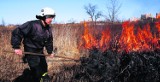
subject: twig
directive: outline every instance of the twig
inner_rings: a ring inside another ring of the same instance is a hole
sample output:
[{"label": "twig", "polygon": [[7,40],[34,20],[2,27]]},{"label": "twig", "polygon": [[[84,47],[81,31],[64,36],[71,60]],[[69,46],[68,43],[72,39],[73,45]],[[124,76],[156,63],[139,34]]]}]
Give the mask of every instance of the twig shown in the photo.
[{"label": "twig", "polygon": [[[49,56],[49,55],[37,53],[27,52],[22,52],[22,54],[26,54],[39,56]],[[62,58],[71,60],[78,61],[79,61],[79,60],[72,58],[61,56],[59,56],[55,55],[54,57]],[[16,52],[4,50],[4,52],[13,53],[14,53]]]}]

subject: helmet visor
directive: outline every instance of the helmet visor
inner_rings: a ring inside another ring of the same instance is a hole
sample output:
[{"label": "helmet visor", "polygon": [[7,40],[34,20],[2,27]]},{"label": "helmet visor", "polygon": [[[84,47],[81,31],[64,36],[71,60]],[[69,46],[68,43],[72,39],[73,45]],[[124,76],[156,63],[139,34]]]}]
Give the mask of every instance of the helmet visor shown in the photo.
[{"label": "helmet visor", "polygon": [[55,18],[55,15],[47,15],[44,17],[49,18]]}]

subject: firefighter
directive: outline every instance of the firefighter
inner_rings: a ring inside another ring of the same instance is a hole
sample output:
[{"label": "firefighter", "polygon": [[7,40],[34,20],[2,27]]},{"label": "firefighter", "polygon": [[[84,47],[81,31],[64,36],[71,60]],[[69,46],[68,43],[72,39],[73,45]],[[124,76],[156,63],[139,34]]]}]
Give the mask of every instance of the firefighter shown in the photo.
[{"label": "firefighter", "polygon": [[[36,18],[39,20],[34,20],[28,21],[23,24],[20,26],[19,26],[12,31],[11,42],[12,48],[13,48],[16,55],[24,56],[23,55],[22,50],[23,48],[21,48],[21,43],[23,43],[24,51],[27,52],[29,52],[43,54],[44,47],[46,49],[48,54],[49,54],[51,58],[54,57],[53,48],[53,43],[52,30],[50,26],[48,25],[50,25],[52,21],[55,17],[56,16],[54,10],[48,7],[44,7],[46,8],[41,9],[40,13],[36,15]],[[29,66],[30,71],[33,78],[34,82],[49,82],[52,80],[49,77],[47,70],[48,68],[47,63],[45,57],[46,56],[42,56],[27,54],[25,54],[25,59],[27,62]]]}]

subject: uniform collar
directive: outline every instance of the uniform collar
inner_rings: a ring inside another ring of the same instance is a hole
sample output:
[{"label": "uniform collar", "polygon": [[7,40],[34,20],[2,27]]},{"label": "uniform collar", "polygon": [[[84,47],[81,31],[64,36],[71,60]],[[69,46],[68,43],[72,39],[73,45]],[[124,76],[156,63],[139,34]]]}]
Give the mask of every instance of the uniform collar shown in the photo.
[{"label": "uniform collar", "polygon": [[39,20],[40,24],[41,24],[42,28],[49,28],[49,25],[44,26],[41,20]]}]

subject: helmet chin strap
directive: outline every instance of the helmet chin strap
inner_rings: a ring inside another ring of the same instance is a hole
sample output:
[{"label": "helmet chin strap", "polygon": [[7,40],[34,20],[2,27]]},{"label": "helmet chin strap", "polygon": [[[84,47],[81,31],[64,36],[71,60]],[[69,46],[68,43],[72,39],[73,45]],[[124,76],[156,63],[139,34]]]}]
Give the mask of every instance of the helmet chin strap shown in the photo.
[{"label": "helmet chin strap", "polygon": [[45,18],[42,19],[44,26],[47,26],[48,25],[45,20],[47,19]]}]

